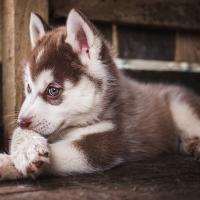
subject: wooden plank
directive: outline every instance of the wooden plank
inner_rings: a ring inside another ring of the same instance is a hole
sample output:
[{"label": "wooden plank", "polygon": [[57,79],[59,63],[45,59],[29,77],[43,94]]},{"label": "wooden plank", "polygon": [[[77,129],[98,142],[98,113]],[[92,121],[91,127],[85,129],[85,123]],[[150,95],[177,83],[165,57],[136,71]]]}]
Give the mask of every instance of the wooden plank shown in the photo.
[{"label": "wooden plank", "polygon": [[[2,85],[2,1],[0,0],[0,85]],[[0,98],[0,132],[1,130],[0,137],[0,151],[1,151],[3,144],[3,128],[2,117],[3,119],[2,114],[2,98]],[[0,93],[2,97],[2,87],[0,87]]]},{"label": "wooden plank", "polygon": [[14,123],[15,119],[14,115],[18,112],[23,100],[23,91],[22,76],[23,70],[22,61],[28,51],[30,47],[28,28],[29,26],[29,22],[30,12],[36,12],[42,15],[46,19],[48,19],[48,0],[33,0],[3,0],[3,63],[3,117],[5,134],[6,136],[10,135],[14,127]]},{"label": "wooden plank", "polygon": [[200,95],[200,89],[199,85],[200,81],[200,73],[195,73],[184,71],[173,71],[175,70],[169,71],[165,71],[145,70],[141,70],[123,69],[125,70],[121,70],[125,73],[125,75],[132,79],[138,80],[138,81],[146,83],[163,83],[169,85],[169,84],[183,86],[188,88],[195,92],[196,94]]},{"label": "wooden plank", "polygon": [[136,27],[122,26],[118,26],[118,30],[119,52],[119,56],[120,58],[131,59],[135,59],[156,60],[161,60],[172,61],[174,60],[175,38],[175,31],[173,30],[164,30],[150,29],[146,27],[140,28],[142,27]]},{"label": "wooden plank", "polygon": [[89,199],[114,200],[118,200],[122,199],[127,200],[131,200],[135,199],[140,200],[160,200],[164,199],[177,200],[179,199],[184,200],[195,200],[199,199],[200,191],[200,172],[199,163],[195,162],[192,158],[177,156],[165,156],[167,155],[157,158],[153,158],[145,161],[133,162],[127,163],[102,173],[92,174],[78,175],[63,177],[46,178],[35,180],[29,180],[6,182],[0,182],[1,189],[0,196],[0,200],[42,200],[46,199],[51,200],[59,200],[63,199],[76,200],[80,199],[83,200]]},{"label": "wooden plank", "polygon": [[115,61],[116,64],[119,69],[141,70],[148,71],[161,71],[184,72],[200,72],[200,64],[198,63],[179,62],[167,61],[149,60],[131,59],[124,59],[116,58]]},{"label": "wooden plank", "polygon": [[2,62],[2,1],[0,1],[0,65]]},{"label": "wooden plank", "polygon": [[51,8],[54,17],[66,17],[68,13],[71,8],[77,8],[82,10],[90,19],[95,20],[118,23],[138,24],[143,25],[151,25],[165,27],[187,29],[200,30],[200,1],[196,0],[164,0],[128,0],[124,1],[108,0],[70,0],[66,1],[62,0],[51,0]]},{"label": "wooden plank", "polygon": [[185,61],[189,62],[193,62],[200,63],[200,33],[182,32],[177,32],[176,37],[176,49],[175,60],[178,62]]},{"label": "wooden plank", "polygon": [[118,30],[117,25],[113,24],[112,27],[112,50],[113,54],[117,57],[119,54],[119,43]]}]

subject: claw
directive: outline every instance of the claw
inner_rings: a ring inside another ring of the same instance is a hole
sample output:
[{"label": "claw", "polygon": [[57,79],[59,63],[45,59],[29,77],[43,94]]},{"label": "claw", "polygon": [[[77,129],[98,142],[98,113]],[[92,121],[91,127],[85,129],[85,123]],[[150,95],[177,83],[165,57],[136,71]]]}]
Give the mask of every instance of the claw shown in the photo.
[{"label": "claw", "polygon": [[49,155],[49,153],[47,152],[43,152],[45,153],[39,153],[39,156],[48,157]]},{"label": "claw", "polygon": [[44,163],[43,161],[36,161],[32,163],[38,168],[41,168]]}]

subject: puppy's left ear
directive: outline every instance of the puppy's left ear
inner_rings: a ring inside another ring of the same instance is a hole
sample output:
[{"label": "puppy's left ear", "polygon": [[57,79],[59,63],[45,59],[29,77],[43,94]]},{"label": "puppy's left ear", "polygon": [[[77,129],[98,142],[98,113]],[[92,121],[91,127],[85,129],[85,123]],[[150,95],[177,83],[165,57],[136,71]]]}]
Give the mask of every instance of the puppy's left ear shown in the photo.
[{"label": "puppy's left ear", "polygon": [[44,36],[46,32],[51,30],[51,27],[45,22],[41,16],[35,13],[31,13],[29,27],[29,31],[30,37],[32,48],[34,48],[37,42]]},{"label": "puppy's left ear", "polygon": [[96,28],[94,26],[81,12],[74,9],[72,9],[69,14],[68,17],[66,24],[67,34],[66,42],[70,44],[75,52],[79,54],[84,55],[90,58],[90,56],[94,56],[95,53],[97,55],[101,45],[101,40],[98,36],[98,32]]}]

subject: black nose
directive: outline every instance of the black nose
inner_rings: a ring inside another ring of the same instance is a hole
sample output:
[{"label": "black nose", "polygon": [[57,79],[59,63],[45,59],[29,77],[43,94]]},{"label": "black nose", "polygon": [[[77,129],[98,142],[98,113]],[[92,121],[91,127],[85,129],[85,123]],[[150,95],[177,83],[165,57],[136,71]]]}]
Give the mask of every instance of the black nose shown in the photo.
[{"label": "black nose", "polygon": [[24,129],[29,127],[30,126],[32,122],[31,123],[31,118],[22,118],[17,121],[18,126]]}]

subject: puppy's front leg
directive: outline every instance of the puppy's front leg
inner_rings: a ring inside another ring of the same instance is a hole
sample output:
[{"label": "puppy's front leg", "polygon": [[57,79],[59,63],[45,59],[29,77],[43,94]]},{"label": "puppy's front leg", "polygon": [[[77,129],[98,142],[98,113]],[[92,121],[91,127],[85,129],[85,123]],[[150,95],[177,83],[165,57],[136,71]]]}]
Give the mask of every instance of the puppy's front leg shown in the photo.
[{"label": "puppy's front leg", "polygon": [[39,135],[39,134],[29,130],[24,130],[20,128],[16,128],[14,132],[12,137],[10,149],[10,155],[4,154],[0,154],[0,175],[1,179],[15,179],[21,177],[26,177],[32,175],[38,175],[41,171],[44,164],[44,163],[48,163],[49,159],[48,158],[48,150],[47,143],[46,139]]},{"label": "puppy's front leg", "polygon": [[121,139],[119,134],[114,130],[114,126],[111,122],[107,121],[103,121],[101,122],[87,126],[88,127],[74,128],[73,130],[69,131],[65,138],[59,141],[49,145],[50,156],[50,160],[52,171],[56,172],[62,175],[73,173],[89,173],[93,172],[107,169],[112,167],[122,162],[121,149]]},{"label": "puppy's front leg", "polygon": [[48,162],[48,152],[47,143],[46,139],[39,135],[39,134],[29,130],[24,130],[20,128],[16,128],[18,129],[15,129],[12,137],[10,149],[10,155],[6,154],[0,154],[0,176],[1,180],[8,179],[16,179],[21,177],[25,177],[31,175],[35,175],[39,174],[44,163]]},{"label": "puppy's front leg", "polygon": [[12,139],[10,150],[11,156],[11,158],[16,168],[23,176],[36,175],[40,173],[43,165],[44,163],[48,163],[49,161],[48,157],[49,153],[48,151],[47,140],[36,132],[30,130],[26,130],[19,128],[17,128],[14,132]]}]

